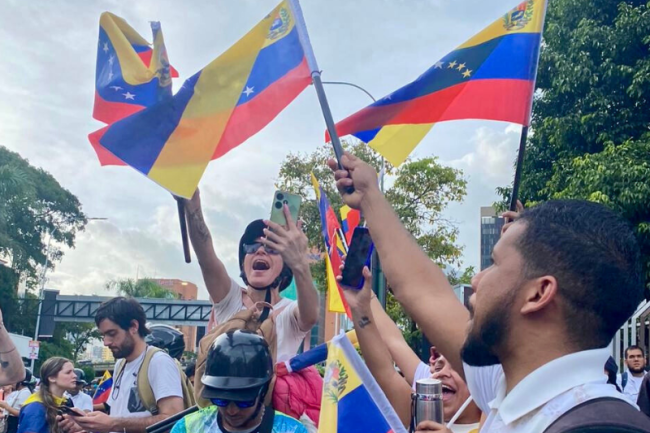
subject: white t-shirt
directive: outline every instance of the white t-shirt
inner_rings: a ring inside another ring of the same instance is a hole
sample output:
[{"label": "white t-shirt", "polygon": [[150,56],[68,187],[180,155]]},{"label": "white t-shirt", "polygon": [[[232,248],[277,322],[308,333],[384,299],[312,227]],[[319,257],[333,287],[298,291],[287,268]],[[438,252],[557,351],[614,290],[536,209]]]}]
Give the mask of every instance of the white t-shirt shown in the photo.
[{"label": "white t-shirt", "polygon": [[412,388],[415,392],[416,387],[416,383],[418,380],[431,378],[432,374],[431,373],[430,367],[429,365],[424,363],[425,362],[420,362],[418,366],[415,371],[412,386]]},{"label": "white t-shirt", "polygon": [[612,386],[606,383],[607,378],[603,373],[603,367],[609,356],[609,350],[605,348],[573,353],[554,360],[540,367],[526,376],[507,395],[505,376],[501,365],[486,367],[472,367],[465,364],[464,368],[467,385],[476,404],[488,416],[480,433],[509,433],[513,432],[542,433],[546,428],[567,411],[583,402],[600,397],[612,397],[627,401],[624,395],[620,393]]},{"label": "white t-shirt", "polygon": [[478,433],[479,429],[480,423],[473,423],[471,424],[455,424],[449,429],[454,433]]},{"label": "white t-shirt", "polygon": [[[139,418],[153,415],[144,409],[141,404],[133,404],[130,411],[129,400],[133,389],[134,397],[137,396],[137,376],[145,356],[145,351],[139,357],[132,361],[127,363],[122,373],[118,377],[119,366],[125,361],[122,359],[117,361],[114,370],[116,374],[113,378],[113,387],[110,393],[107,403],[110,407],[110,413],[111,417]],[[154,354],[151,360],[148,371],[148,379],[157,402],[166,397],[183,397],[180,373],[174,361],[168,354],[161,351]],[[148,345],[147,350],[152,349]]]},{"label": "white t-shirt", "polygon": [[18,391],[15,391],[9,394],[6,399],[7,404],[14,409],[20,410],[26,399],[30,397],[31,393],[28,388],[24,388]]},{"label": "white t-shirt", "polygon": [[[645,374],[640,377],[634,377],[628,370],[627,375],[627,382],[625,387],[623,390],[623,394],[625,394],[632,403],[636,404],[641,387],[642,382],[644,378]],[[622,381],[619,377],[619,386]]]},{"label": "white t-shirt", "polygon": [[66,391],[63,396],[73,401],[74,407],[83,411],[93,411],[93,401],[91,397],[83,392],[79,392],[77,395],[73,396]]},{"label": "white t-shirt", "polygon": [[[298,302],[283,298],[278,303],[273,306],[275,312],[281,310],[279,314],[275,317],[277,341],[277,362],[283,362],[288,360],[296,354],[300,346],[308,331],[302,331],[299,326],[295,311],[298,307]],[[227,295],[219,302],[214,304],[213,310],[216,323],[220,324],[225,322],[238,312],[246,308],[243,302],[243,290],[235,281],[231,279],[231,286]]]}]

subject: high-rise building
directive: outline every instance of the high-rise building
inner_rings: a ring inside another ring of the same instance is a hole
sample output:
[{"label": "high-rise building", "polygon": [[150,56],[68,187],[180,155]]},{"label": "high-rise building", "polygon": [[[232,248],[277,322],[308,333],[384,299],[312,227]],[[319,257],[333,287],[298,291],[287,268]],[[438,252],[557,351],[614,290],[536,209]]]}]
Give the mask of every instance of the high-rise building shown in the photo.
[{"label": "high-rise building", "polygon": [[[151,279],[161,286],[179,295],[181,300],[197,300],[198,289],[196,285],[190,282],[177,279]],[[196,341],[197,337],[197,328],[194,326],[175,326],[184,334],[185,344],[185,351],[191,352],[195,352],[197,343]]]},{"label": "high-rise building", "polygon": [[495,209],[492,207],[480,207],[480,231],[481,235],[480,244],[480,269],[482,270],[492,265],[491,255],[494,247],[500,237],[501,230],[504,224],[504,218],[500,216],[497,216]]}]

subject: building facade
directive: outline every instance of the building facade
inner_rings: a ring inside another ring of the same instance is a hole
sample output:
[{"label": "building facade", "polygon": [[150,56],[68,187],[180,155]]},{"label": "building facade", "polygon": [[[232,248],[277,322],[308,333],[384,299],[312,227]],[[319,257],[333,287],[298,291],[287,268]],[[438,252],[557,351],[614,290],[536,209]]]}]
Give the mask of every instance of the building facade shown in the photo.
[{"label": "building facade", "polygon": [[500,237],[501,230],[504,224],[504,218],[500,216],[497,216],[495,209],[492,207],[480,207],[480,269],[482,270],[492,265],[491,255],[494,247]]}]

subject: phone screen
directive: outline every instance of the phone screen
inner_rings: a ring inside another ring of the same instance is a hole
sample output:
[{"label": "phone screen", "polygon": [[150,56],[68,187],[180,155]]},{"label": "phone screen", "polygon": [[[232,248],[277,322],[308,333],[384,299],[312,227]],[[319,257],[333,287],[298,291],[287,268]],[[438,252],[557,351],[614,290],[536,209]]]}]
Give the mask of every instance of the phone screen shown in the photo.
[{"label": "phone screen", "polygon": [[368,265],[373,245],[371,237],[368,229],[363,227],[357,227],[354,232],[346,259],[344,267],[342,271],[342,277],[341,284],[350,287],[360,289],[363,285],[364,281],[363,274],[363,270],[364,266]]}]

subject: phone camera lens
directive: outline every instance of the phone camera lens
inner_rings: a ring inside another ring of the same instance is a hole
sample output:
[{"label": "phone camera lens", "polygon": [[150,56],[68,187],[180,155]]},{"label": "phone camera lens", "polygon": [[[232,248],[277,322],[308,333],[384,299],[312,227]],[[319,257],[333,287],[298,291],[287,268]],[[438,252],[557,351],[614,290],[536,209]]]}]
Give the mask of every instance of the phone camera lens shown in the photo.
[{"label": "phone camera lens", "polygon": [[282,203],[278,201],[278,202],[275,203],[276,210],[277,209],[281,209],[282,207]]},{"label": "phone camera lens", "polygon": [[284,197],[282,193],[278,193],[276,196],[277,200],[283,200]]}]

